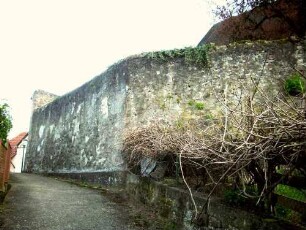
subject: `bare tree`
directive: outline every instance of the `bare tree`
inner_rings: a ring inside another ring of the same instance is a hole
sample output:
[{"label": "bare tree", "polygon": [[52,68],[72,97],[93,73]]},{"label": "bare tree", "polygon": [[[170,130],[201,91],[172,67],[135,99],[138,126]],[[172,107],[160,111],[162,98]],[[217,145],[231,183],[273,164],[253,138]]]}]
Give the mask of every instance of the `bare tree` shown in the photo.
[{"label": "bare tree", "polygon": [[260,6],[265,6],[265,7],[277,1],[278,0],[227,0],[224,5],[217,5],[215,2],[216,6],[216,7],[213,11],[216,16],[220,19],[224,19],[241,14],[254,8]]},{"label": "bare tree", "polygon": [[215,17],[224,21],[215,25],[202,40],[199,44],[205,44],[211,42],[218,44],[225,44],[241,40],[272,40],[283,39],[295,36],[302,38],[305,36],[306,28],[306,1],[302,0],[226,0],[224,5],[214,5],[213,10]]}]

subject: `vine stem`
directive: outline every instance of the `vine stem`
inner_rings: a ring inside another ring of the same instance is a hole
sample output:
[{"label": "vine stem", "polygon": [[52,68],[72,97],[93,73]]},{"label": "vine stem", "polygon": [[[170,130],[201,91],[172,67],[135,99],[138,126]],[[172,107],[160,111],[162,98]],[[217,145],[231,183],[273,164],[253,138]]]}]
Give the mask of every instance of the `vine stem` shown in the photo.
[{"label": "vine stem", "polygon": [[191,189],[186,180],[184,175],[182,163],[182,150],[179,155],[179,160],[180,168],[182,176],[182,178],[184,182],[187,187],[188,191],[189,191],[192,202],[195,209],[195,219],[197,218],[198,214],[198,212],[195,200],[194,199]]}]

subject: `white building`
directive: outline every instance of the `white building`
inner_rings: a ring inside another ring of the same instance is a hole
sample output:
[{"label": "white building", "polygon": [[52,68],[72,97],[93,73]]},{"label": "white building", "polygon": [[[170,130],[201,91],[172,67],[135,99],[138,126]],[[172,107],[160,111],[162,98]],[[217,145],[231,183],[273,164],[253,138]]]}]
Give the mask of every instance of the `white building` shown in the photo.
[{"label": "white building", "polygon": [[17,173],[21,173],[23,168],[24,161],[26,150],[27,145],[28,141],[27,139],[28,133],[26,132],[22,132],[24,133],[21,133],[17,136],[9,141],[10,144],[12,149],[11,160],[10,168],[10,172]]}]

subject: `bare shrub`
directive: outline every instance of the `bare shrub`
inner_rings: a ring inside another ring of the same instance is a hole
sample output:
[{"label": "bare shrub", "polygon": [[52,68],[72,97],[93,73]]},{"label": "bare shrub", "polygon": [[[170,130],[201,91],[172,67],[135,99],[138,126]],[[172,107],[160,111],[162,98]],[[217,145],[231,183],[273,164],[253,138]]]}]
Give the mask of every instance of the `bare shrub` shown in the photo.
[{"label": "bare shrub", "polygon": [[[287,178],[296,168],[305,174],[306,142],[305,95],[296,98],[280,93],[271,97],[264,90],[254,83],[252,92],[240,98],[235,104],[228,102],[226,93],[222,96],[215,96],[220,103],[223,113],[215,119],[200,118],[191,120],[179,125],[175,122],[171,124],[155,124],[130,130],[125,133],[124,146],[123,151],[130,165],[137,165],[144,156],[153,158],[158,160],[170,155],[178,157],[182,176],[188,188],[188,184],[184,177],[184,167],[186,166],[204,170],[209,184],[213,185],[210,190],[208,197],[212,195],[219,184],[230,178],[232,183],[241,191],[241,196],[257,198],[257,204],[264,200],[270,205],[272,192],[276,185]],[[280,178],[275,176],[276,168],[285,165],[287,172]],[[258,193],[249,193],[247,188],[252,185]]]}]

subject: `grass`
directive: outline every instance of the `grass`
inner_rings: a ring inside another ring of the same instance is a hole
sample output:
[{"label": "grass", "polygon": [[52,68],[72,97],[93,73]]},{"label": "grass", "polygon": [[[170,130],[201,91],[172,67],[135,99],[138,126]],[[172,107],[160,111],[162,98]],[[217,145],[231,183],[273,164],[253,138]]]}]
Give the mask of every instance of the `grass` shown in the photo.
[{"label": "grass", "polygon": [[205,104],[202,102],[193,100],[189,100],[188,103],[189,106],[195,108],[197,110],[203,110],[205,108]]}]

